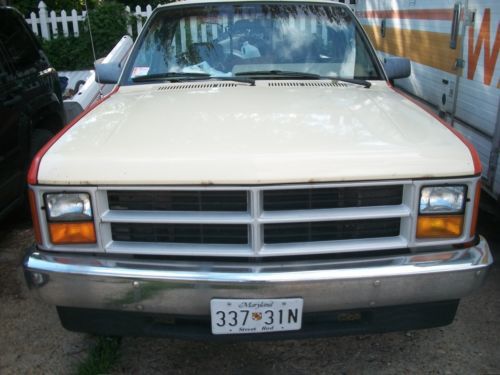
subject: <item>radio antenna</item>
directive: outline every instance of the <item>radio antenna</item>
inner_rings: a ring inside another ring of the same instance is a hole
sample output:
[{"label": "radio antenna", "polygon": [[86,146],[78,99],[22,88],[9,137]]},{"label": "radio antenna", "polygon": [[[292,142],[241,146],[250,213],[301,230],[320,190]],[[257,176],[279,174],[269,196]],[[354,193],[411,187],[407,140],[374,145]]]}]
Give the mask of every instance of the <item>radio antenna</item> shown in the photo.
[{"label": "radio antenna", "polygon": [[[87,3],[87,0],[84,0],[86,11],[87,20],[88,24],[90,37],[91,45],[94,60],[94,66],[95,64],[97,60],[94,43],[91,24],[90,19],[90,14]],[[98,84],[99,98],[103,98],[102,88],[100,84]],[[99,78],[97,69],[95,69],[95,65],[94,69],[96,76],[98,82],[99,82]]]}]

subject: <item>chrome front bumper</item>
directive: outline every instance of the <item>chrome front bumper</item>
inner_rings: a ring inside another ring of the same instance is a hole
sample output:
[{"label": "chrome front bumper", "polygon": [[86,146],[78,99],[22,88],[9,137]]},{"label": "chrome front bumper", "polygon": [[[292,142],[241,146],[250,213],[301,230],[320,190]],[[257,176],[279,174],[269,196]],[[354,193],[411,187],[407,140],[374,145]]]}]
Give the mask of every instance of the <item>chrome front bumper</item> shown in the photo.
[{"label": "chrome front bumper", "polygon": [[35,289],[44,301],[59,306],[127,311],[139,311],[153,313],[208,316],[211,298],[271,298],[304,297],[304,313],[398,305],[458,299],[472,292],[481,285],[493,260],[487,243],[482,237],[478,244],[467,249],[375,258],[342,260],[281,261],[254,263],[231,263],[220,261],[151,261],[50,253],[33,250],[26,258],[24,266],[28,284]]}]

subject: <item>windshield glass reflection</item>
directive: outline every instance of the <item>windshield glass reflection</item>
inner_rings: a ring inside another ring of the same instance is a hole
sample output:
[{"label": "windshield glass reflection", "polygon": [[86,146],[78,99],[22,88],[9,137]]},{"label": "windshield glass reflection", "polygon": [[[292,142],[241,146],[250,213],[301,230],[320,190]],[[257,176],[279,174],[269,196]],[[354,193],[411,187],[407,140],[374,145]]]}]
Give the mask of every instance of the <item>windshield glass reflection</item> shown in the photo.
[{"label": "windshield glass reflection", "polygon": [[261,74],[285,76],[289,73],[295,73],[294,79],[312,79],[306,75],[302,77],[296,73],[312,73],[321,77],[367,79],[382,79],[356,22],[348,9],[339,5],[281,4],[249,3],[243,4],[208,4],[201,7],[183,7],[176,9],[166,9],[159,12],[149,25],[147,32],[132,57],[132,63],[127,74],[128,82],[139,81],[141,77],[181,80],[191,75],[200,78],[200,73],[213,77],[230,77]]}]

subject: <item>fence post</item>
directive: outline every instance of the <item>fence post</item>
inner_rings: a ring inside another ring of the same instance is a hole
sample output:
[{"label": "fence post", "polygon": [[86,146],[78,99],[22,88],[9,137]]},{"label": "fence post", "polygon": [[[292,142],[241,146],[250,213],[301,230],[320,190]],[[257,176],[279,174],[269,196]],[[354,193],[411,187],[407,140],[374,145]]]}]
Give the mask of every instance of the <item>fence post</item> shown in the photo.
[{"label": "fence post", "polygon": [[142,29],[142,10],[140,6],[138,4],[135,9],[135,15],[137,19],[137,34],[139,35]]},{"label": "fence post", "polygon": [[72,23],[73,27],[73,35],[74,37],[78,37],[79,36],[78,17],[77,12],[74,8],[71,12]]},{"label": "fence post", "polygon": [[69,36],[68,24],[68,20],[66,11],[62,9],[61,13],[61,17],[63,33],[64,36],[67,37]]},{"label": "fence post", "polygon": [[191,41],[196,43],[196,42],[200,41],[198,39],[198,26],[197,19],[195,16],[191,16],[190,19],[190,25],[191,37]]},{"label": "fence post", "polygon": [[[127,32],[132,38],[133,36],[133,34],[131,22],[127,22]],[[129,21],[130,21],[131,17],[132,17],[130,7],[127,5],[125,8],[125,10],[127,13]]]},{"label": "fence post", "polygon": [[48,26],[48,15],[47,8],[46,4],[42,1],[38,4],[39,11],[40,25],[42,37],[47,40],[50,40],[50,36]]},{"label": "fence post", "polygon": [[57,20],[57,16],[55,11],[53,9],[50,13],[50,20],[52,28],[52,38],[53,38],[57,37],[58,33]]},{"label": "fence post", "polygon": [[180,23],[180,38],[181,46],[180,52],[185,52],[187,49],[187,43],[186,26],[185,19],[183,18],[181,18]]},{"label": "fence post", "polygon": [[32,11],[30,15],[31,25],[32,31],[36,34],[34,35],[39,35],[38,26],[38,21],[35,13],[33,12]]}]

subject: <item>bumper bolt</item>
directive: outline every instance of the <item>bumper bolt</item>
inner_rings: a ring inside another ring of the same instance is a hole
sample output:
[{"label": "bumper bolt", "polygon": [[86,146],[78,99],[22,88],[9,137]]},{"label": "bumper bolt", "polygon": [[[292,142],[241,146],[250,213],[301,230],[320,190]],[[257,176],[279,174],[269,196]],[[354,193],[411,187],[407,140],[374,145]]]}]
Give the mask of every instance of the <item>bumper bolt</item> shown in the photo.
[{"label": "bumper bolt", "polygon": [[375,282],[374,280],[373,286],[375,287],[379,287],[381,284],[380,280],[376,280]]},{"label": "bumper bolt", "polygon": [[138,288],[140,285],[138,281],[134,281],[132,284],[134,288]]}]

